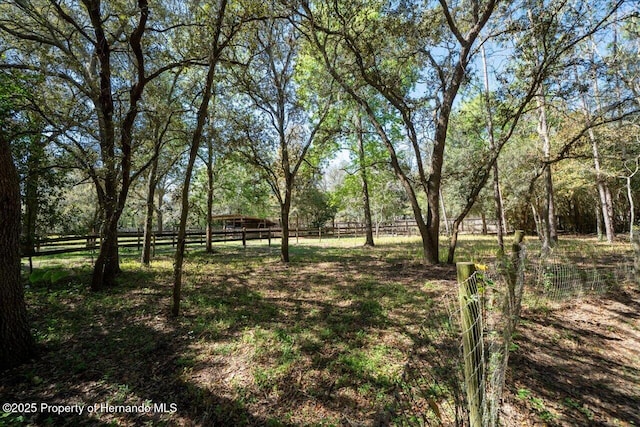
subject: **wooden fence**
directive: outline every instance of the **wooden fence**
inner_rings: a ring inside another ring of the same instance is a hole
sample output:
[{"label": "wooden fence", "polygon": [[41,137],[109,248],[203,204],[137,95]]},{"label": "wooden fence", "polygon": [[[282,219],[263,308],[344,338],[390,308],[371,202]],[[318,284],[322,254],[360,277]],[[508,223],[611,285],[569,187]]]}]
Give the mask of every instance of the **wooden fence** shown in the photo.
[{"label": "wooden fence", "polygon": [[[94,234],[89,235],[54,237],[47,237],[38,239],[32,251],[23,250],[23,257],[34,257],[94,250],[99,249],[101,236]],[[262,229],[228,230],[218,230],[212,232],[212,242],[219,242],[242,241],[245,245],[247,240],[280,238],[281,229]],[[133,248],[142,249],[144,238],[142,231],[120,231],[118,235],[118,247],[123,248]],[[152,247],[167,246],[175,247],[178,233],[174,231],[165,231],[163,232],[155,232],[152,236]],[[192,230],[186,232],[186,245],[206,245],[206,232],[202,230]]]},{"label": "wooden fence", "polygon": [[[37,240],[33,249],[24,248],[21,255],[28,258],[51,255],[96,250],[100,247],[100,236],[95,234],[77,236],[44,237]],[[360,237],[365,235],[365,225],[354,222],[336,223],[333,227],[319,228],[290,228],[290,238],[305,237],[317,238],[328,237]],[[281,235],[281,228],[269,228],[216,230],[212,232],[212,242],[216,243],[223,242],[241,241],[245,245],[248,240],[267,240],[270,244],[272,239],[279,239]],[[415,222],[411,220],[402,220],[389,223],[373,225],[375,236],[390,235],[418,236],[419,232]],[[136,248],[141,251],[144,239],[143,232],[139,231],[122,231],[118,233],[118,245],[122,248]],[[152,236],[152,247],[169,246],[175,247],[177,240],[177,231],[154,232]],[[206,242],[206,232],[202,230],[191,230],[187,232],[186,244],[204,246]],[[476,222],[471,222],[471,227],[467,226],[467,232],[478,232]]]}]

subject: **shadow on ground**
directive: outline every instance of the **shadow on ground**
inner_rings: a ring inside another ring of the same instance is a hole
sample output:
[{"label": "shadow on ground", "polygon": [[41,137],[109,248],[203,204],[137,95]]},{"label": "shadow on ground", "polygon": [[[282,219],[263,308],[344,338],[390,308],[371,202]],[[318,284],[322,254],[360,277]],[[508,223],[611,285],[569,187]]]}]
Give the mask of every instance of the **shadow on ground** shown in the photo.
[{"label": "shadow on ground", "polygon": [[640,293],[629,288],[615,291],[601,297],[576,301],[549,312],[542,311],[532,312],[525,311],[516,342],[518,347],[510,357],[510,376],[508,380],[512,403],[520,408],[521,413],[529,413],[529,420],[515,419],[514,422],[544,422],[550,425],[583,426],[598,425],[640,425],[640,325],[638,314],[640,307]]}]

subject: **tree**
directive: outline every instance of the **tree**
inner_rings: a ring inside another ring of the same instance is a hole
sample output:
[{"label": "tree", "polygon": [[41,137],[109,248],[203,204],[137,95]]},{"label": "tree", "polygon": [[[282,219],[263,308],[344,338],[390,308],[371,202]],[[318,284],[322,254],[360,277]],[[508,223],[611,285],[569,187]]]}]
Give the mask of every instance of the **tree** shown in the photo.
[{"label": "tree", "polygon": [[[211,209],[212,215],[240,214],[257,217],[274,217],[278,215],[277,209],[273,208],[273,202],[268,184],[263,180],[258,171],[237,153],[221,153],[214,148],[215,155],[211,170],[213,189],[209,184],[209,171],[206,165],[197,171],[194,181],[192,194],[193,204],[193,214],[192,221],[206,225],[209,208],[209,200],[211,200]],[[210,188],[213,193],[209,199]]]},{"label": "tree", "polygon": [[[536,101],[536,105],[538,112],[538,122],[537,131],[541,142],[543,159],[543,174],[545,186],[545,202],[543,205],[543,251],[548,251],[558,239],[557,234],[557,222],[555,208],[552,173],[550,161],[551,155],[551,146],[550,131],[547,116],[547,102],[544,82],[540,82],[537,88]],[[539,68],[541,44],[542,42],[538,39],[538,35],[545,31],[539,27],[550,27],[549,22],[544,20],[545,16],[542,10],[545,5],[538,3],[529,7],[527,13],[530,24],[533,29],[531,38],[532,46],[531,47],[534,67]]]},{"label": "tree", "polygon": [[213,252],[212,243],[213,221],[214,183],[214,163],[215,157],[213,141],[214,136],[213,133],[207,138],[207,157],[206,161],[207,183],[207,196],[206,225],[206,252],[211,253]]},{"label": "tree", "polygon": [[11,154],[10,141],[7,137],[19,95],[24,89],[11,81],[11,77],[1,73],[0,78],[0,260],[0,307],[0,343],[0,370],[15,366],[27,360],[35,354],[35,346],[29,327],[20,272],[21,268],[20,243],[19,244],[21,211],[19,178]]},{"label": "tree", "polygon": [[18,175],[13,162],[8,141],[4,138],[4,129],[0,135],[0,257],[3,261],[0,265],[0,304],[3,308],[0,312],[0,339],[3,344],[0,350],[0,368],[8,368],[28,360],[34,353],[34,344],[30,331],[27,319],[23,288],[20,275],[21,262],[19,238],[20,234],[20,217],[21,211],[19,182]]},{"label": "tree", "polygon": [[[366,140],[367,153],[367,180],[370,193],[370,204],[375,237],[377,236],[380,226],[386,222],[392,222],[397,219],[406,217],[410,212],[406,193],[394,175],[392,168],[384,158],[385,152],[379,152],[385,147],[375,147],[374,140]],[[333,183],[331,204],[335,206],[337,218],[342,221],[350,221],[364,222],[362,203],[362,181],[359,172],[357,153],[353,153],[351,163],[338,164],[339,170],[330,172],[337,181]]]},{"label": "tree", "polygon": [[[536,26],[530,26],[532,15],[525,13],[508,26],[507,37],[501,36],[492,41],[499,47],[503,42],[511,53],[511,64],[496,72],[499,85],[498,114],[492,114],[491,128],[497,133],[489,138],[489,145],[493,147],[483,161],[478,161],[466,176],[470,177],[465,206],[454,221],[454,229],[450,240],[448,262],[453,262],[457,238],[457,227],[472,208],[487,181],[491,170],[503,148],[516,132],[523,117],[528,117],[528,105],[535,99],[538,113],[536,121],[539,125],[535,132],[545,140],[542,157],[535,162],[537,169],[529,186],[528,198],[532,196],[535,182],[542,176],[548,178],[552,165],[567,157],[580,142],[588,130],[620,119],[631,112],[616,116],[608,108],[588,123],[571,132],[552,156],[547,107],[551,98],[548,84],[543,88],[547,90],[544,101],[540,98],[542,85],[556,77],[558,81],[566,81],[560,77],[573,63],[576,46],[589,40],[591,36],[605,29],[622,1],[603,8],[603,5],[568,4],[563,2],[545,4],[544,10],[536,9]],[[545,226],[540,228],[542,240],[550,243],[553,239],[551,231],[554,227],[551,217],[555,219],[556,215],[546,215],[551,202],[553,190],[546,178],[546,187],[542,194],[545,200],[542,205],[544,212],[541,216],[539,208],[535,212],[535,216],[541,218]],[[569,96],[566,85],[557,84],[552,94],[558,99]],[[594,11],[598,12],[597,19],[585,21],[584,17]],[[545,48],[540,50],[537,43]],[[499,34],[504,33],[501,26]]]},{"label": "tree", "polygon": [[188,159],[181,190],[181,207],[174,265],[174,276],[172,304],[171,314],[178,317],[180,310],[182,275],[186,237],[187,220],[189,213],[189,200],[191,179],[206,123],[209,116],[209,105],[213,95],[213,89],[219,65],[225,52],[240,30],[245,23],[257,19],[251,4],[245,5],[240,2],[230,2],[226,0],[220,0],[213,11],[209,3],[201,7],[197,4],[195,13],[203,18],[204,34],[195,34],[196,37],[202,37],[206,51],[206,75],[197,112],[195,118],[195,126],[189,148]]},{"label": "tree", "polygon": [[631,182],[633,177],[640,171],[640,155],[635,158],[635,167],[630,166],[626,161],[625,166],[627,173],[623,176],[619,176],[619,178],[624,178],[626,183],[627,197],[629,204],[630,219],[629,220],[629,237],[630,241],[634,241],[635,214],[635,207],[632,190],[632,186]]},{"label": "tree", "polygon": [[[375,180],[382,178],[394,180],[393,175],[382,174],[382,169],[388,166],[388,155],[385,148],[381,144],[378,136],[359,106],[343,101],[345,105],[345,115],[350,115],[352,119],[345,122],[346,133],[343,138],[344,149],[348,148],[351,164],[344,169],[350,176],[346,178],[342,184],[344,192],[353,192],[348,196],[356,199],[352,202],[362,209],[355,217],[364,224],[365,232],[365,246],[374,246],[374,223],[379,224],[383,218],[388,219],[382,212],[389,208],[382,208],[379,200],[385,196],[378,192],[383,191],[387,196],[389,189],[384,190],[380,183]],[[392,114],[385,119],[385,127],[390,134],[398,132],[400,124]],[[357,175],[359,183],[355,183]],[[385,116],[380,114],[381,119]]]},{"label": "tree", "polygon": [[[29,105],[20,113],[20,130],[11,136],[11,149],[20,180],[23,214],[21,240],[23,255],[34,253],[38,236],[51,231],[56,225],[63,222],[61,216],[62,189],[69,185],[69,170],[72,164],[68,155],[55,149],[56,135],[46,132],[47,127],[45,122],[37,111],[37,103],[30,101]],[[29,79],[28,83],[32,88],[34,94],[41,90],[39,80]]]},{"label": "tree", "polygon": [[[496,159],[492,168],[493,182],[493,189],[495,209],[495,216],[497,220],[497,239],[500,252],[504,252],[504,234],[506,234],[506,222],[504,210],[504,204],[500,184],[500,178],[498,159]],[[495,133],[492,101],[485,46],[483,45],[481,49],[483,75],[484,97],[486,112],[486,121],[487,133],[489,141],[489,148],[492,152],[496,150],[496,137]]]},{"label": "tree", "polygon": [[[598,201],[600,208],[600,217],[604,225],[606,238],[609,243],[612,243],[615,237],[615,229],[612,196],[606,177],[602,169],[601,148],[601,144],[593,128],[589,128],[588,135],[592,149],[596,184],[598,193]],[[593,72],[596,70],[591,70],[592,87],[594,92],[596,103],[596,108],[601,111],[602,109],[602,103],[599,97],[598,75]],[[582,104],[586,123],[592,122],[592,116],[594,115],[590,109],[586,91],[582,93]],[[596,112],[597,116],[601,112]]]},{"label": "tree", "polygon": [[173,140],[182,141],[179,137],[171,135],[180,129],[172,129],[172,125],[176,115],[180,113],[177,104],[178,79],[181,73],[177,72],[168,82],[164,77],[159,79],[157,93],[151,89],[151,94],[157,101],[153,103],[155,108],[144,112],[148,125],[143,129],[147,134],[152,135],[150,143],[153,154],[147,181],[143,243],[141,261],[142,265],[149,265],[151,257],[151,250],[153,234],[153,217],[157,214],[159,230],[162,231],[162,219],[161,207],[163,198],[162,191],[158,192],[158,203],[155,202],[156,194],[160,181],[168,174],[170,169],[174,166],[180,156],[174,147],[167,149],[167,145]]},{"label": "tree", "polygon": [[[576,78],[578,79],[579,68],[583,70],[582,75],[588,75],[591,81],[590,85],[582,81],[581,89],[585,120],[590,122],[594,114],[600,114],[603,109],[616,105],[615,109],[622,113],[628,104],[640,105],[640,87],[638,78],[640,69],[638,35],[637,11],[622,6],[616,12],[615,19],[612,24],[611,37],[603,38],[592,38],[582,51],[588,60],[576,67]],[[617,150],[613,147],[617,146],[617,138],[606,138],[606,132],[589,131],[589,138],[592,148],[595,175],[598,192],[598,201],[601,208],[601,216],[608,242],[614,241],[615,229],[614,202],[611,189],[613,173],[607,169],[615,166],[606,160],[612,153],[623,162],[622,169],[628,169],[624,173],[631,172],[628,168],[627,162],[633,163],[636,152],[624,143]],[[611,130],[617,135],[624,134],[625,122],[617,122]],[[633,218],[633,201],[630,197],[631,217]]]},{"label": "tree", "polygon": [[[425,261],[434,264],[439,262],[440,194],[445,145],[449,119],[456,96],[467,78],[468,67],[481,32],[494,11],[496,1],[470,1],[465,5],[450,6],[443,0],[418,5],[401,2],[391,5],[381,2],[303,2],[301,10],[305,34],[316,48],[320,59],[333,77],[365,112],[387,148],[394,171],[407,193],[422,239]],[[404,122],[406,143],[411,148],[414,159],[415,172],[399,161],[397,144],[388,134],[368,99],[360,90],[365,85],[381,96]],[[427,150],[422,138],[428,126],[422,122],[433,116],[430,126],[433,135]],[[424,192],[427,202],[426,219],[417,196],[417,192]],[[429,82],[418,87],[425,93],[416,97],[417,82]]]},{"label": "tree", "polygon": [[299,35],[289,22],[279,18],[272,18],[262,22],[257,26],[249,43],[255,43],[256,51],[248,60],[247,66],[237,71],[236,76],[241,94],[245,99],[244,124],[237,123],[245,140],[238,147],[239,152],[251,163],[257,167],[278,201],[280,212],[280,223],[282,231],[281,248],[281,261],[289,263],[289,218],[296,178],[312,145],[328,138],[324,124],[329,114],[332,101],[331,93],[321,94],[316,98],[317,111],[306,111],[300,97],[300,84],[296,80],[296,62],[299,51]]},{"label": "tree", "polygon": [[200,155],[205,164],[206,176],[206,212],[205,216],[206,228],[206,252],[213,253],[212,241],[213,225],[213,212],[215,187],[214,176],[222,163],[222,158],[225,154],[223,150],[215,146],[214,142],[218,136],[215,128],[217,107],[215,93],[216,89],[214,89],[211,112],[209,120],[209,131],[206,137],[206,156]]},{"label": "tree", "polygon": [[365,246],[374,246],[373,231],[371,210],[367,169],[363,130],[362,119],[358,113],[355,119],[355,130],[358,143],[358,159],[361,181],[362,179],[362,188],[363,208],[365,228]]},{"label": "tree", "polygon": [[296,186],[295,196],[292,205],[292,209],[298,219],[302,219],[304,226],[315,228],[324,228],[328,222],[333,221],[336,213],[335,206],[332,204],[330,194],[322,189],[316,176],[302,182],[300,178]]},{"label": "tree", "polygon": [[[68,107],[76,121],[73,129],[65,133],[67,143],[65,149],[74,154],[95,185],[102,216],[101,243],[93,271],[91,287],[95,290],[114,285],[116,276],[120,270],[117,240],[118,223],[125,206],[130,186],[144,170],[147,163],[136,171],[132,169],[138,146],[133,136],[144,91],[147,84],[164,72],[182,64],[182,60],[172,61],[166,55],[165,42],[171,30],[153,29],[154,38],[145,37],[150,28],[149,21],[150,12],[147,0],[138,0],[134,9],[118,3],[105,4],[98,0],[83,0],[80,5],[36,0],[2,4],[0,29],[14,54],[5,56],[6,66],[44,75],[55,92],[61,85],[72,102],[48,105],[48,117],[54,127],[54,119],[67,115],[62,110]],[[148,50],[153,50],[155,58],[164,62],[150,72],[147,68]],[[157,4],[154,17],[160,22],[168,14]]]}]

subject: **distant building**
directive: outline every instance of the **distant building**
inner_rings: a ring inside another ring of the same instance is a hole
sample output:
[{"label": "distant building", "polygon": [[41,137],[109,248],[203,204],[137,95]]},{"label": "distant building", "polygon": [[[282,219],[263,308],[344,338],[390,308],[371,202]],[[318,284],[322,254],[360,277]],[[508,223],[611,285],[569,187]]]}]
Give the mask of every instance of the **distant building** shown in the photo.
[{"label": "distant building", "polygon": [[278,225],[278,224],[270,220],[263,218],[252,217],[243,215],[218,215],[212,217],[213,222],[222,222],[222,229],[229,230],[241,229],[244,228],[249,229],[270,228]]}]

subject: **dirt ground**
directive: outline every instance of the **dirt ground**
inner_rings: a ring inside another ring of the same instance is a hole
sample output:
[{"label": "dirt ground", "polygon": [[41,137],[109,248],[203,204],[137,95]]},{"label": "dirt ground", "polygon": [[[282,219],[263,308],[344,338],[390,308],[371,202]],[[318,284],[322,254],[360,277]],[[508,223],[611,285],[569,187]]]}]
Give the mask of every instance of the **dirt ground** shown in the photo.
[{"label": "dirt ground", "polygon": [[602,296],[579,299],[570,303],[524,311],[515,341],[517,347],[510,356],[503,419],[504,425],[617,426],[640,426],[640,293],[637,288],[627,286],[621,289],[615,289]]},{"label": "dirt ground", "polygon": [[[0,402],[47,402],[65,404],[108,402],[116,406],[173,401],[179,410],[150,413],[104,413],[99,416],[44,414],[0,414],[0,425],[56,426],[60,425],[305,426],[397,426],[440,425],[433,413],[448,410],[432,399],[418,400],[414,392],[439,374],[446,380],[428,390],[435,399],[455,390],[451,355],[458,354],[458,342],[438,342],[435,353],[420,333],[446,319],[445,296],[456,289],[455,266],[426,267],[415,261],[404,261],[405,245],[367,250],[358,247],[337,250],[312,248],[297,256],[305,260],[285,269],[269,252],[232,252],[225,254],[192,256],[185,280],[183,315],[179,320],[168,317],[171,262],[170,257],[148,270],[130,267],[126,283],[101,295],[88,292],[82,274],[57,287],[35,288],[27,294],[34,325],[42,350],[40,358],[0,376]],[[511,349],[501,416],[503,426],[640,426],[640,289],[626,284],[601,295],[575,298],[569,302],[526,306]]]}]

